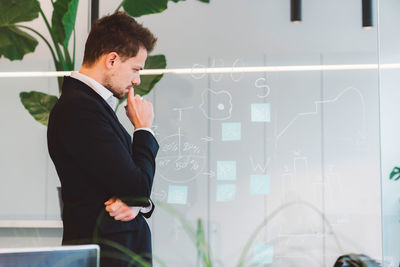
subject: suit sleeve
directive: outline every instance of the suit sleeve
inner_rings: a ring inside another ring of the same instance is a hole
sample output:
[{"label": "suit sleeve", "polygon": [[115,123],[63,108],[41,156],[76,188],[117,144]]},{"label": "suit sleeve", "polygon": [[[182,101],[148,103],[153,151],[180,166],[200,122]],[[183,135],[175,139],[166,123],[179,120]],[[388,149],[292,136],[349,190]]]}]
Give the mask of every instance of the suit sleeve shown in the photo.
[{"label": "suit sleeve", "polygon": [[144,213],[141,209],[140,213],[146,218],[150,218],[155,208],[155,206],[153,202],[152,203],[151,199],[148,200],[150,203],[149,207],[151,207],[150,210],[149,210],[145,212]]},{"label": "suit sleeve", "polygon": [[157,142],[150,132],[140,131],[133,136],[133,155],[131,156],[128,150],[114,128],[112,124],[103,113],[104,112],[93,104],[68,109],[69,114],[65,114],[61,140],[67,152],[72,158],[77,160],[77,165],[92,179],[94,183],[99,184],[111,196],[116,196],[122,199],[127,205],[140,205],[147,202],[150,196],[155,170],[155,159],[158,148]]}]

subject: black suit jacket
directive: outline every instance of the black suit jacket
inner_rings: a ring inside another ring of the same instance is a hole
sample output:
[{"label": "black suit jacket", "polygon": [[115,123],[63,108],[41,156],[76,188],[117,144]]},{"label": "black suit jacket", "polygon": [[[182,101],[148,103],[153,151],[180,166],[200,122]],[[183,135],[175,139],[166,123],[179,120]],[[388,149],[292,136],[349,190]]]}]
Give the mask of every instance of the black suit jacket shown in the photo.
[{"label": "black suit jacket", "polygon": [[154,209],[154,204],[151,212],[146,214],[139,214],[135,219],[129,222],[115,221],[105,210],[104,202],[114,195],[130,206],[148,206],[155,170],[155,159],[159,146],[153,135],[147,131],[141,130],[134,133],[133,140],[120,123],[111,107],[90,87],[78,80],[70,77],[65,77],[61,96],[51,112],[49,119],[47,136],[49,153],[55,165],[62,187],[62,197],[64,205],[62,217],[64,226],[63,239],[63,244],[77,244],[93,242],[100,243],[102,250],[107,249],[101,240],[107,239],[120,244],[139,254],[151,254],[151,239],[149,227],[143,216],[149,217]]}]

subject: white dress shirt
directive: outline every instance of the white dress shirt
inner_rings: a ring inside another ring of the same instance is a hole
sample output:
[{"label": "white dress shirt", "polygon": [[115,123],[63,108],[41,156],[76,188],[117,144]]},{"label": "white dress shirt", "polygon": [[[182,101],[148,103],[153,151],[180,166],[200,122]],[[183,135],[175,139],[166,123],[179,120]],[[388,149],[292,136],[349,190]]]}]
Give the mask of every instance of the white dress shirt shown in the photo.
[{"label": "white dress shirt", "polygon": [[[77,71],[73,71],[70,77],[71,77],[80,81],[84,83],[94,90],[97,93],[109,104],[113,111],[114,110],[115,110],[117,103],[118,99],[112,95],[114,94],[98,82],[95,80]],[[142,207],[131,207],[131,208],[134,213],[135,217],[139,212],[146,213],[150,212],[152,208],[152,202],[150,201],[149,200],[150,204],[149,206],[144,208]],[[140,130],[144,130],[148,131],[154,135],[154,132],[149,128],[139,128],[134,130],[135,132]]]}]

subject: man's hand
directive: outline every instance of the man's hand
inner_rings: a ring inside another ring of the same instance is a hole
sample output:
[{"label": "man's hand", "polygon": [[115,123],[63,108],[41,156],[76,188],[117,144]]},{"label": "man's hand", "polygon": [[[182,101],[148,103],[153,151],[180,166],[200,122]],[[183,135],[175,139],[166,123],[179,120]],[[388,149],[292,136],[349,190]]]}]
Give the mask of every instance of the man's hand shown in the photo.
[{"label": "man's hand", "polygon": [[123,202],[119,199],[115,197],[113,197],[104,203],[106,207],[105,209],[109,214],[111,216],[116,220],[124,221],[125,222],[133,220],[138,214],[140,210],[141,207],[130,207],[128,206]]},{"label": "man's hand", "polygon": [[125,107],[127,116],[130,120],[136,129],[141,128],[151,128],[153,122],[154,116],[153,107],[152,103],[147,101],[143,99],[138,95],[134,95],[133,88],[130,88],[127,99],[127,104]]}]

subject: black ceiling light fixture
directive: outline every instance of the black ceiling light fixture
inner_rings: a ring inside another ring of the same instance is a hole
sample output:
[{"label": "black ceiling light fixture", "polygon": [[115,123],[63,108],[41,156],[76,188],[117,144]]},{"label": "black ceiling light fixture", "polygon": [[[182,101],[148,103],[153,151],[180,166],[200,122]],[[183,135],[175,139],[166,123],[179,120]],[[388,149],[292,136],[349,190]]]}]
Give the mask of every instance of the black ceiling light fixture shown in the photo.
[{"label": "black ceiling light fixture", "polygon": [[369,29],[373,27],[373,0],[362,0],[362,27],[365,29]]},{"label": "black ceiling light fixture", "polygon": [[90,21],[92,25],[93,23],[97,18],[98,20],[99,14],[99,0],[91,0],[91,12]]},{"label": "black ceiling light fixture", "polygon": [[302,19],[301,14],[302,16],[301,7],[301,0],[291,0],[291,21],[294,23],[300,23]]}]

